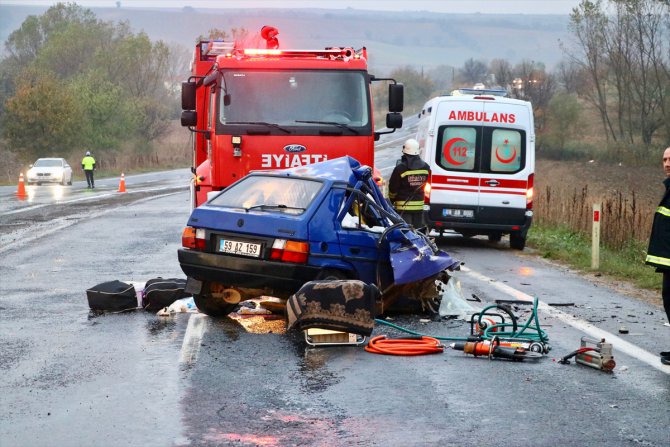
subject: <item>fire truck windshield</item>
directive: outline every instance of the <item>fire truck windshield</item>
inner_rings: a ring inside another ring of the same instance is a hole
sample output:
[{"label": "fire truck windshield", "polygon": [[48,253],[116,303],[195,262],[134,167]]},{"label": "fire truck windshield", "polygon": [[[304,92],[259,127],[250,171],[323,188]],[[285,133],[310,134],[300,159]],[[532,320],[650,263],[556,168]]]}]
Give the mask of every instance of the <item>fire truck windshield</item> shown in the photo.
[{"label": "fire truck windshield", "polygon": [[341,124],[343,128],[370,128],[369,92],[367,78],[364,72],[335,70],[255,71],[250,70],[224,71],[223,75],[222,92],[220,96],[219,119],[221,124],[250,123],[257,122],[277,124],[284,128],[301,128],[328,127],[332,129],[334,123]]}]

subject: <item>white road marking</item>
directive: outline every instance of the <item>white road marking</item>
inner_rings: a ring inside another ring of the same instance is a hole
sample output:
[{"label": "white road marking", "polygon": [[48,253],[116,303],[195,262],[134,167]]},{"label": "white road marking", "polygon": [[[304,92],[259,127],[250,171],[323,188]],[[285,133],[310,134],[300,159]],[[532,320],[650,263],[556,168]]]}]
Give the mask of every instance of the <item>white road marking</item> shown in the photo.
[{"label": "white road marking", "polygon": [[[670,365],[664,365],[660,363],[660,358],[641,348],[611,333],[601,329],[585,321],[557,309],[538,299],[538,309],[539,309],[596,339],[600,339],[605,338],[607,341],[612,343],[615,350],[620,351],[645,363],[665,373],[670,375]],[[475,279],[486,283],[506,294],[518,300],[533,302],[533,297],[505,284],[498,282],[494,279],[474,271],[464,266],[461,266],[461,271]]]},{"label": "white road marking", "polygon": [[183,341],[182,347],[180,353],[180,364],[190,365],[194,364],[197,360],[201,345],[202,339],[208,324],[209,320],[205,314],[195,313],[190,315]]}]

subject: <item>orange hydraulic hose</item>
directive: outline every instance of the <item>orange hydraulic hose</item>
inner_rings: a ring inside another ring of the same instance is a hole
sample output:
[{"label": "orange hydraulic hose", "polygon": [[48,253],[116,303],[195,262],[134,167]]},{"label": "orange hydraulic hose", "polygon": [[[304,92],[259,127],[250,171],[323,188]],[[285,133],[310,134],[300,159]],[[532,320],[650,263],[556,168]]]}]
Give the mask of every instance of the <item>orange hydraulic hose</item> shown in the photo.
[{"label": "orange hydraulic hose", "polygon": [[419,338],[406,338],[388,339],[384,334],[371,339],[365,349],[368,352],[379,354],[408,356],[440,353],[444,351],[444,347],[439,340],[431,337],[423,336]]}]

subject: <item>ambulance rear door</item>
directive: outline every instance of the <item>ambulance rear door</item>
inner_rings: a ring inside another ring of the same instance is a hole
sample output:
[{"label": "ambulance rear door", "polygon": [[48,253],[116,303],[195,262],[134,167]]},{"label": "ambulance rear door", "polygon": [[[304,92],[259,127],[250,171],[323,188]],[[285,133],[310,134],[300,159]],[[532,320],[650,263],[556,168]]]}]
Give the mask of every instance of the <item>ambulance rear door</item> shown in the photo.
[{"label": "ambulance rear door", "polygon": [[455,101],[446,98],[438,104],[434,124],[435,152],[429,162],[431,166],[431,202],[439,205],[430,209],[430,219],[436,221],[467,222],[475,220],[479,204],[481,154],[478,150],[482,136],[482,128],[471,120],[483,112],[484,102],[465,98]]},{"label": "ambulance rear door", "polygon": [[533,127],[532,112],[528,103],[495,99],[497,100],[484,102],[484,116],[487,121],[482,128],[480,168],[480,195],[477,222],[483,224],[521,225],[525,221],[527,204],[527,190],[529,186],[529,178],[533,172],[534,158],[532,139]]}]

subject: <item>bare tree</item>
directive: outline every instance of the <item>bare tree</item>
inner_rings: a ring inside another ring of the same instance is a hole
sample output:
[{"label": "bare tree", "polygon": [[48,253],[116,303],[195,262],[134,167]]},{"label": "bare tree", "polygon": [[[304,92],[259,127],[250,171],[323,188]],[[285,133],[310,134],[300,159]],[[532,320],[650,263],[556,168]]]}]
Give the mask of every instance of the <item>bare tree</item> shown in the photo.
[{"label": "bare tree", "polygon": [[465,83],[471,85],[477,83],[484,82],[487,76],[488,70],[487,66],[483,61],[471,59],[466,60],[463,67],[460,71],[460,80]]},{"label": "bare tree", "polygon": [[497,84],[501,87],[506,88],[510,87],[514,78],[511,64],[508,60],[504,59],[493,59],[489,66],[489,71],[495,76],[495,80]]},{"label": "bare tree", "polygon": [[670,32],[670,2],[655,0],[611,0],[604,6],[601,0],[595,2],[584,0],[571,13],[571,27],[576,43],[572,49],[562,46],[573,62],[590,74],[590,88],[580,91],[581,95],[598,108],[607,135],[615,141],[625,142],[637,156],[644,157],[654,140],[654,135],[661,129],[668,127],[670,95],[670,49],[666,49]]}]

